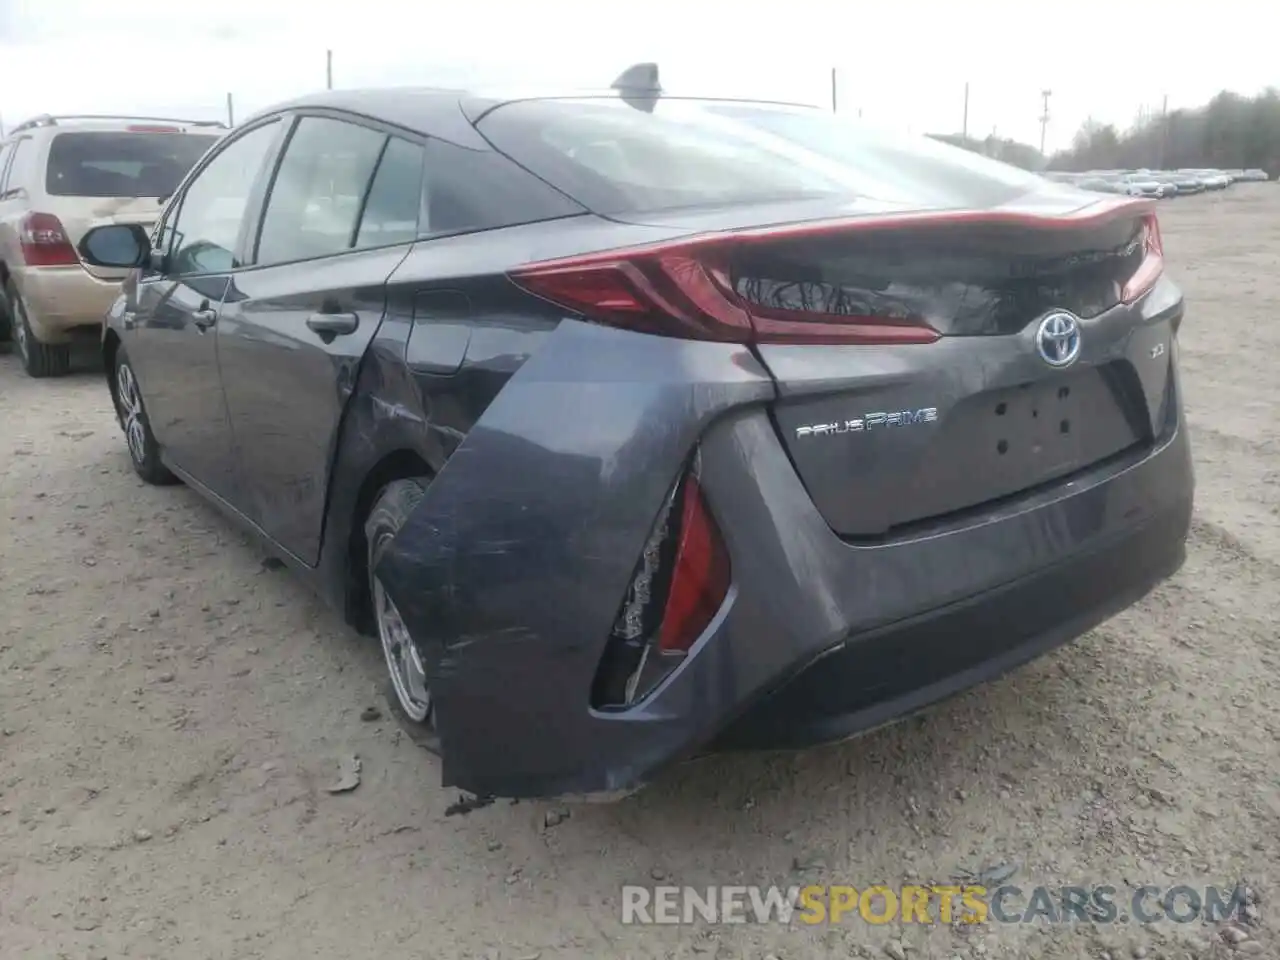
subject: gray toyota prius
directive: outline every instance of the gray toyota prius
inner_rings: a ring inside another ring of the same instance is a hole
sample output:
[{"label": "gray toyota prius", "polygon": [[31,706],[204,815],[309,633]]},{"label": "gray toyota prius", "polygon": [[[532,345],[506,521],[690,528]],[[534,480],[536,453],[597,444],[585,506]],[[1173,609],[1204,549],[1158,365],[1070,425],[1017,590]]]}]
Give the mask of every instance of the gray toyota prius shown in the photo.
[{"label": "gray toyota prius", "polygon": [[102,339],[111,395],[135,469],[148,483],[182,481],[246,527],[384,649],[391,705],[418,740],[439,753],[443,782],[485,798],[617,794],[637,788],[670,763],[717,749],[794,747],[845,738],[921,708],[1073,639],[1142,597],[1183,563],[1194,484],[1176,360],[1184,297],[1167,275],[1153,201],[1083,192],[925,138],[897,137],[807,106],[666,96],[651,69],[635,69],[601,93],[515,97],[442,90],[330,91],[269,109],[229,133],[187,174],[154,227],[116,222],[88,231],[78,249],[90,267],[129,272]]}]

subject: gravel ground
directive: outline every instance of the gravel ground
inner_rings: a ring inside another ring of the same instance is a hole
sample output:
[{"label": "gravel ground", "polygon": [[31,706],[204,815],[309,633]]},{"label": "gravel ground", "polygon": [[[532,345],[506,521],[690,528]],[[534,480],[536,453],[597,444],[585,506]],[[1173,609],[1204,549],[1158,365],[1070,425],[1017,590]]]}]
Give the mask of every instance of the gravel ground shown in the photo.
[{"label": "gravel ground", "polygon": [[[501,958],[902,956],[914,958],[1280,956],[1280,933],[1268,918],[1268,897],[1280,896],[1280,589],[1280,489],[1276,360],[1280,349],[1280,186],[1263,183],[1163,205],[1166,251],[1192,306],[1182,334],[1182,361],[1198,471],[1198,502],[1187,565],[1175,580],[1079,642],[904,723],[844,745],[797,754],[715,758],[671,771],[646,791],[617,805],[572,807],[500,803],[462,818],[444,815],[456,795],[439,787],[436,761],[365,710],[382,707],[380,657],[186,488],[146,488],[133,475],[99,372],[87,361],[68,380],[26,380],[10,355],[0,359],[0,804],[0,956],[6,958]],[[1211,925],[874,926],[857,919],[832,926],[623,927],[619,919],[623,883],[932,883],[994,865],[1020,885],[1249,883],[1259,892],[1260,914],[1232,949]],[[360,756],[363,782],[351,793],[330,794],[343,758]]]}]

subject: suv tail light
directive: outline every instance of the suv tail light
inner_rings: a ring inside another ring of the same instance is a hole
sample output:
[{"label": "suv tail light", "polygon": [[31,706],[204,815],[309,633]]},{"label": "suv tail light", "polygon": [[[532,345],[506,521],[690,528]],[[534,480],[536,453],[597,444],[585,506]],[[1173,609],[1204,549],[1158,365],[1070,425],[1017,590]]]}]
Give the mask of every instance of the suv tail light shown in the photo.
[{"label": "suv tail light", "polygon": [[32,212],[26,215],[20,227],[20,243],[25,264],[34,267],[77,265],[80,261],[59,219],[52,214]]},{"label": "suv tail light", "polygon": [[769,253],[795,241],[822,240],[838,243],[843,236],[911,229],[1005,226],[1036,231],[1076,230],[1137,215],[1144,221],[1145,260],[1123,287],[1126,301],[1151,288],[1163,268],[1159,232],[1148,201],[1129,199],[1092,204],[1075,213],[1057,216],[965,211],[893,215],[726,232],[531,264],[511,272],[511,279],[527,291],[597,322],[653,334],[736,343],[881,344],[931,343],[943,334],[921,314],[885,308],[872,283],[849,297],[833,295],[835,285],[825,281],[821,263],[798,265],[812,277],[784,283],[799,290],[797,297],[756,299],[746,295],[759,281],[735,276],[735,271],[761,252]]},{"label": "suv tail light", "polygon": [[642,699],[682,661],[722,607],[730,586],[730,570],[727,550],[699,485],[695,466],[679,481],[665,501],[647,541],[598,668],[592,692],[592,707],[606,709],[627,707]]}]

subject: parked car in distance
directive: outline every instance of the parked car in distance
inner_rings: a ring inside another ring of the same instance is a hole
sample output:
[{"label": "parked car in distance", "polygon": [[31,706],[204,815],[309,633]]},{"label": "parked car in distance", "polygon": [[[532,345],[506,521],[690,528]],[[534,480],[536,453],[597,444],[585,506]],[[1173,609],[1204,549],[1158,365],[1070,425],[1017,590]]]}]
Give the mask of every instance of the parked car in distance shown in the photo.
[{"label": "parked car in distance", "polygon": [[1113,194],[1120,192],[1118,186],[1112,181],[1099,177],[1093,177],[1085,176],[1075,181],[1075,185],[1081,189]]},{"label": "parked car in distance", "polygon": [[1193,195],[1204,191],[1205,186],[1202,181],[1193,176],[1171,172],[1166,175],[1175,186],[1179,196]]},{"label": "parked car in distance", "polygon": [[1194,488],[1176,356],[1183,295],[1165,274],[1154,203],[1049,187],[1041,177],[925,138],[895,138],[816,108],[664,96],[652,67],[631,69],[607,92],[569,97],[400,90],[320,93],[260,113],[230,134],[186,176],[151,235],[139,224],[100,225],[80,238],[81,255],[97,268],[130,271],[102,335],[108,386],[135,470],[151,484],[181,479],[241,523],[383,647],[392,708],[416,740],[441,754],[442,782],[484,796],[614,795],[639,787],[667,764],[713,749],[796,746],[847,737],[906,714],[1069,641],[1137,600],[1182,565]]},{"label": "parked car in distance", "polygon": [[0,339],[12,339],[27,374],[39,378],[67,373],[73,335],[86,331],[99,335],[103,315],[117,295],[123,272],[84,266],[74,248],[88,227],[103,223],[133,223],[147,228],[156,219],[162,199],[167,197],[190,168],[220,136],[221,123],[118,117],[45,115],[14,127],[0,146],[0,282],[3,286],[5,316],[0,321]]},{"label": "parked car in distance", "polygon": [[1134,173],[1117,177],[1116,181],[1127,195],[1144,197],[1161,198],[1165,197],[1169,192],[1165,184],[1150,175]]},{"label": "parked car in distance", "polygon": [[1206,190],[1223,190],[1231,184],[1231,179],[1220,171],[1200,169],[1188,169],[1177,171],[1181,174],[1189,174],[1201,182]]}]

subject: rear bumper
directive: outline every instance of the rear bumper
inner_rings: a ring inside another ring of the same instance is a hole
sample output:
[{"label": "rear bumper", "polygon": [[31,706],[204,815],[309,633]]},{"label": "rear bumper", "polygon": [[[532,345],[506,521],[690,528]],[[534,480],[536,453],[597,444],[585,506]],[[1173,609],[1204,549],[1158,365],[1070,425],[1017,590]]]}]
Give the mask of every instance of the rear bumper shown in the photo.
[{"label": "rear bumper", "polygon": [[65,267],[31,267],[14,270],[14,279],[27,305],[29,321],[37,338],[46,343],[66,342],[73,327],[98,327],[120,290],[120,281],[100,281],[78,265]]},{"label": "rear bumper", "polygon": [[875,728],[1003,673],[1076,638],[1137,601],[1182,566],[1191,509],[1190,499],[1173,505],[1138,528],[1128,529],[1106,542],[1007,585],[887,627],[854,636],[829,649],[758,701],[716,739],[715,749],[794,748],[838,740]]},{"label": "rear bumper", "polygon": [[[766,410],[773,384],[749,352],[729,345],[677,343],[567,322],[507,385],[451,458],[388,551],[377,572],[423,650],[435,703],[445,783],[484,795],[521,797],[612,793],[640,786],[665,765],[715,746],[790,745],[847,736],[939,699],[1073,638],[1140,597],[1181,564],[1195,486],[1175,369],[1156,442],[1041,490],[893,541],[854,545],[836,536],[818,511],[786,454]],[[700,482],[729,551],[734,584],[723,606],[684,662],[644,701],[623,712],[596,712],[588,704],[591,682],[656,510],[696,443],[701,452]]]}]

